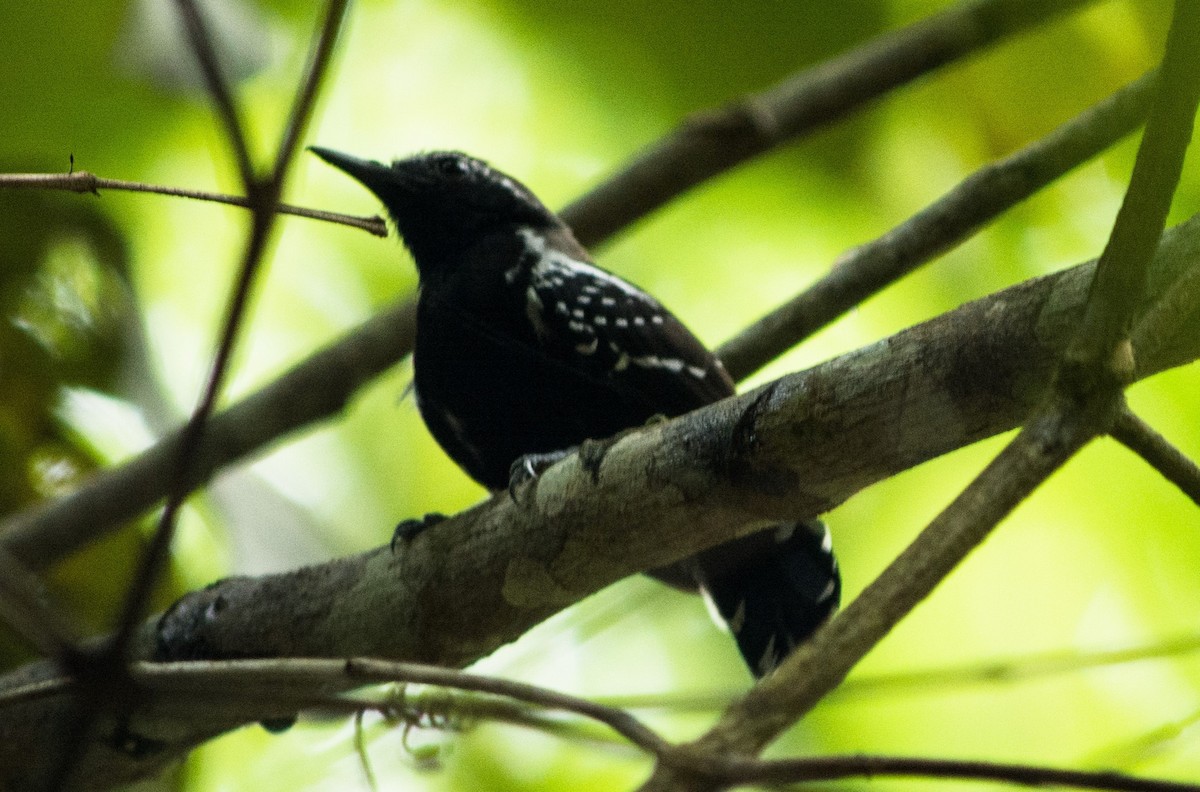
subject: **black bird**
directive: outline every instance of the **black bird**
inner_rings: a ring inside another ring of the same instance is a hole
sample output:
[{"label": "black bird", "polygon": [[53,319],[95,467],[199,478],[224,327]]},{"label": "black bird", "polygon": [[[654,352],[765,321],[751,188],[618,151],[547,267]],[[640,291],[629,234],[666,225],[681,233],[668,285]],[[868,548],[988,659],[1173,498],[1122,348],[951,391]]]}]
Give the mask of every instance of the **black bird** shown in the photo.
[{"label": "black bird", "polygon": [[[520,182],[460,152],[433,152],[395,161],[390,166],[314,146],[314,153],[364,184],[382,201],[416,263],[420,285],[413,363],[415,392],[420,413],[437,442],[472,478],[495,492],[509,486],[514,465],[535,455],[550,455],[642,424],[656,415],[675,416],[734,394],[734,385],[718,359],[658,301],[637,287],[595,266],[568,227]],[[839,601],[840,581],[825,526],[817,520],[789,524],[717,547],[672,570],[658,570],[659,578],[701,588],[732,632],[753,674],[764,675],[827,618]]]}]

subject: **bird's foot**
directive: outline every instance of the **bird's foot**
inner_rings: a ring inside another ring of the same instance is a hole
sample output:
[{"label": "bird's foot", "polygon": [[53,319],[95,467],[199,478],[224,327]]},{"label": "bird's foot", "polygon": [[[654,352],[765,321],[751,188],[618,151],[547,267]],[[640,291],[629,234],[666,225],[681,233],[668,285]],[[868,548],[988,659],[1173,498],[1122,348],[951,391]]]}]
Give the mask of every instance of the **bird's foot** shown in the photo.
[{"label": "bird's foot", "polygon": [[518,490],[528,482],[534,481],[548,468],[575,452],[576,448],[572,448],[552,452],[528,454],[518,458],[510,468],[510,477],[508,489],[509,494],[514,502],[519,502],[517,495]]},{"label": "bird's foot", "polygon": [[398,544],[407,545],[421,533],[446,519],[444,514],[433,512],[425,514],[422,518],[414,518],[401,521],[395,528],[390,546],[392,553],[395,554]]}]

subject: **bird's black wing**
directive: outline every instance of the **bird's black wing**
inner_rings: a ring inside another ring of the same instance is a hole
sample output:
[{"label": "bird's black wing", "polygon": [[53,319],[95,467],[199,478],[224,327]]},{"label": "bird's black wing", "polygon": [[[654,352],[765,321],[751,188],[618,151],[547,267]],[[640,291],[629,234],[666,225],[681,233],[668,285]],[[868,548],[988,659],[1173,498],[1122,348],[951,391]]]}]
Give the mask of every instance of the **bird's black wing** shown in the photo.
[{"label": "bird's black wing", "polygon": [[677,415],[733,394],[733,384],[718,359],[675,317],[649,294],[587,261],[547,246],[543,238],[531,233],[525,235],[528,259],[509,272],[525,281],[526,314],[549,355],[590,376],[602,379],[615,389],[636,396],[652,407],[651,413]]}]

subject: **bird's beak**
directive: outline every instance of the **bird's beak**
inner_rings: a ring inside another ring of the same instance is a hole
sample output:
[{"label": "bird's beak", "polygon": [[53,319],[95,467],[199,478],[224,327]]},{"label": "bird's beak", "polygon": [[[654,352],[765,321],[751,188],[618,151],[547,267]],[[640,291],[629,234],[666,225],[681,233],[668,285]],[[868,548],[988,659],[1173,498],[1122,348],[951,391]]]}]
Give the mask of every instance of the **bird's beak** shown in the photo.
[{"label": "bird's beak", "polygon": [[395,172],[389,167],[376,161],[361,159],[333,150],[316,146],[312,146],[308,149],[330,164],[347,173],[377,194],[389,186],[395,187],[396,182]]}]

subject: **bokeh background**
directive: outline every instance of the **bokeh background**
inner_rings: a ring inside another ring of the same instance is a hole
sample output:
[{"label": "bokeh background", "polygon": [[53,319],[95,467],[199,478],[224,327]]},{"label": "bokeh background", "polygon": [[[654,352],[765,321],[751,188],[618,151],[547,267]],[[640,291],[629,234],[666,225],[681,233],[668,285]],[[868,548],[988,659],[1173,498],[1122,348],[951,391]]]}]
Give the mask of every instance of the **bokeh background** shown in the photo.
[{"label": "bokeh background", "polygon": [[[876,752],[1033,762],[1200,780],[1199,521],[1191,502],[1112,441],[1102,440],[1052,478],[829,698],[775,747],[774,753]],[[562,3],[551,0],[362,0],[354,6],[308,141],[378,159],[434,148],[463,148],[522,178],[552,206],[565,205],[694,111],[718,105],[950,4],[931,0]],[[978,168],[1038,137],[1153,66],[1160,53],[1170,4],[1109,0],[921,80],[828,129],[697,188],[595,252],[601,264],[654,292],[708,343],[718,344],[826,271],[842,251],[885,232]],[[92,468],[119,463],[181,420],[198,398],[249,217],[241,210],[157,196],[0,191],[0,513],[68,490]],[[236,192],[236,172],[165,0],[41,4],[0,0],[0,172],[65,171],[69,162],[103,176]],[[411,372],[404,362],[362,392],[342,416],[223,475],[184,510],[169,579],[157,605],[226,574],[280,570],[385,543],[399,518],[467,507],[484,495],[439,452],[404,393]],[[481,662],[476,668],[608,701],[645,704],[644,716],[675,739],[698,735],[749,679],[730,641],[714,629],[699,600],[632,578],[591,598]],[[1009,284],[1096,256],[1104,244],[1133,160],[1130,140],[1009,213],[970,242],[857,309],[759,374],[755,382],[838,355]],[[226,400],[248,393],[416,286],[411,262],[397,242],[310,220],[284,217],[257,292]],[[564,740],[509,725],[405,732],[368,716],[363,737],[381,789],[625,789],[648,771],[642,757],[606,740]],[[186,790],[367,789],[350,721],[311,719],[276,737],[254,726],[211,742],[159,785]],[[1006,438],[993,438],[870,488],[829,515],[850,599],[996,454]],[[276,144],[316,19],[315,3],[213,0],[203,6],[219,35],[262,161]],[[93,632],[109,628],[132,558],[150,523],[130,527],[53,570],[53,591]],[[1133,387],[1132,406],[1192,456],[1200,456],[1200,375],[1192,365]],[[294,168],[289,201],[362,215],[379,211],[373,198],[345,176],[307,155]],[[1123,664],[1091,665],[1091,653],[1133,647],[1160,648],[1183,639],[1193,650]],[[1174,222],[1200,210],[1200,183],[1192,157],[1176,202]],[[930,782],[874,780],[837,786],[912,789]],[[22,662],[22,648],[0,630],[4,663]]]}]

